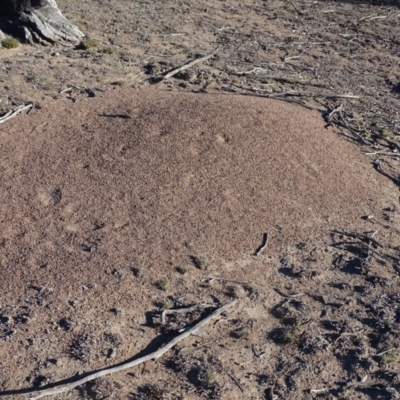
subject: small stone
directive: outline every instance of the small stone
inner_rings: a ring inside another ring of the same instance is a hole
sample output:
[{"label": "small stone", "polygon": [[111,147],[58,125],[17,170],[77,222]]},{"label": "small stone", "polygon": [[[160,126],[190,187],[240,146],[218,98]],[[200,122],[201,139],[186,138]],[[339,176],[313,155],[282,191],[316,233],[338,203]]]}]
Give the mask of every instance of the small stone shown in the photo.
[{"label": "small stone", "polygon": [[116,349],[114,348],[110,348],[108,351],[107,357],[111,359],[111,358],[115,358],[116,354]]},{"label": "small stone", "polygon": [[65,330],[68,331],[72,329],[76,326],[76,322],[71,319],[67,318],[64,318],[59,321],[59,323],[60,327]]},{"label": "small stone", "polygon": [[118,316],[119,315],[121,315],[122,311],[122,309],[118,307],[114,308],[113,307],[110,311],[114,314]]}]

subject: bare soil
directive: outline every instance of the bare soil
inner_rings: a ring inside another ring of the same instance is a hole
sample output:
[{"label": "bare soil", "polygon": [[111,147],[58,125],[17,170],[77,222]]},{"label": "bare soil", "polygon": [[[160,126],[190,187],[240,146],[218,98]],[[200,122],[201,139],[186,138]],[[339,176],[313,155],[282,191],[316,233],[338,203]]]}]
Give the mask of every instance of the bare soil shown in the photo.
[{"label": "bare soil", "polygon": [[[400,10],[397,2],[297,1],[153,1],[129,2],[117,1],[58,1],[63,12],[94,40],[92,49],[22,46],[15,50],[0,49],[0,114],[28,101],[36,102],[33,111],[0,125],[0,395],[7,398],[29,398],[29,392],[154,351],[181,331],[207,315],[212,309],[168,316],[166,325],[161,327],[160,310],[206,303],[219,307],[236,297],[238,305],[158,360],[90,382],[56,399],[399,399],[400,266],[399,249],[400,220],[398,182],[399,37]],[[164,81],[164,73],[215,51],[215,56]],[[256,255],[265,233],[269,233],[267,249]]]}]

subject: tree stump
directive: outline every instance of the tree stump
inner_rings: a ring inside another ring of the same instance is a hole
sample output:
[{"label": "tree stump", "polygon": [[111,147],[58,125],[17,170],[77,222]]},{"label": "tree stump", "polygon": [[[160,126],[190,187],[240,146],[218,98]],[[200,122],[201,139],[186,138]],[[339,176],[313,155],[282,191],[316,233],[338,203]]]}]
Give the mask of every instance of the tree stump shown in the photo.
[{"label": "tree stump", "polygon": [[58,43],[65,45],[77,44],[85,35],[70,21],[63,15],[57,5],[55,0],[2,0],[2,5],[0,5],[0,17],[7,18],[7,25],[15,32],[26,42],[31,44],[36,43],[47,45]]}]

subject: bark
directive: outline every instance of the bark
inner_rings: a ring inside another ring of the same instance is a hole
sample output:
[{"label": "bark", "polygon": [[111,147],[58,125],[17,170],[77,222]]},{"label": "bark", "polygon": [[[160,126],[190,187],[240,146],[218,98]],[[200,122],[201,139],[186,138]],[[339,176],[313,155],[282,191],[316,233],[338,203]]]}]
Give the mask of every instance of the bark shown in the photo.
[{"label": "bark", "polygon": [[22,39],[29,43],[34,43],[49,44],[60,43],[65,45],[78,43],[85,35],[71,22],[63,16],[57,5],[55,0],[0,0],[0,17],[6,18],[10,27],[22,37]]}]

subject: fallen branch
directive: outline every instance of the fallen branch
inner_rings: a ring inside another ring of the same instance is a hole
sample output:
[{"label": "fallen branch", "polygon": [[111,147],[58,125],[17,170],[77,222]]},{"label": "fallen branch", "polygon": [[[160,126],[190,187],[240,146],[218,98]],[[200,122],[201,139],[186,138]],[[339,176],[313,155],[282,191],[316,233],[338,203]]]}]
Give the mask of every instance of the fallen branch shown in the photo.
[{"label": "fallen branch", "polygon": [[297,56],[284,57],[283,61],[285,62],[296,59],[300,59],[301,57],[301,55],[297,55]]},{"label": "fallen branch", "polygon": [[310,389],[310,393],[318,394],[325,393],[329,392],[331,389],[332,388],[322,388],[318,389]]},{"label": "fallen branch", "polygon": [[325,42],[290,42],[290,44],[299,45],[329,45],[332,43],[329,41]]},{"label": "fallen branch", "polygon": [[199,63],[206,61],[215,55],[219,49],[218,47],[216,50],[215,50],[211,53],[203,57],[198,58],[187,63],[178,68],[175,69],[169,72],[162,77],[162,81],[170,78],[182,71],[183,71]]},{"label": "fallen branch", "polygon": [[387,15],[379,15],[373,14],[362,18],[360,18],[358,22],[361,22],[367,20],[383,19],[387,18]]},{"label": "fallen branch", "polygon": [[380,386],[382,387],[386,386],[382,383],[383,382],[362,380],[363,381],[357,382],[349,382],[346,386],[346,387],[351,388],[363,388]]},{"label": "fallen branch", "polygon": [[374,168],[380,173],[386,177],[392,180],[395,184],[400,185],[400,179],[394,176],[393,176],[382,169],[382,167],[379,161],[380,160],[377,160],[373,162],[373,164]]},{"label": "fallen branch", "polygon": [[[310,81],[287,77],[278,76],[272,75],[262,75],[261,79],[257,79],[258,82],[267,84],[269,80],[273,80],[279,82],[302,85],[307,86],[313,86],[317,87],[330,88],[325,84],[314,81]],[[267,69],[256,67],[251,70],[240,72],[234,72],[235,75],[241,76],[255,73],[260,71],[263,72],[267,72]],[[284,61],[297,58],[301,56],[292,56],[294,57],[285,58]]]},{"label": "fallen branch", "polygon": [[69,87],[60,91],[59,94],[63,94],[67,92],[71,92],[74,88],[73,86],[69,86]]},{"label": "fallen branch", "polygon": [[400,143],[394,140],[384,136],[384,135],[378,132],[374,131],[370,132],[376,137],[383,140],[390,145],[391,145],[395,147],[399,150],[400,150]]},{"label": "fallen branch", "polygon": [[173,339],[163,347],[152,353],[138,359],[116,366],[109,368],[90,374],[83,378],[71,383],[37,392],[35,396],[30,398],[32,400],[36,400],[46,396],[54,395],[66,392],[71,390],[78,386],[82,385],[88,382],[99,378],[108,375],[131,368],[145,362],[157,359],[161,357],[178,343],[206,325],[215,318],[237,303],[237,299],[217,309],[211,314]]},{"label": "fallen branch", "polygon": [[332,342],[335,343],[339,340],[345,337],[352,336],[356,336],[361,333],[365,332],[365,328],[363,328],[358,331],[354,332],[346,332],[339,334],[339,336]]},{"label": "fallen branch", "polygon": [[246,96],[250,96],[266,98],[272,98],[277,100],[284,101],[290,103],[297,104],[304,107],[309,110],[314,110],[314,107],[304,103],[300,100],[287,98],[282,96],[278,97],[274,95],[263,93],[253,90],[251,92],[247,92],[243,90],[239,91],[231,88],[232,87],[222,87],[221,89],[225,91],[242,95]]},{"label": "fallen branch", "polygon": [[35,106],[34,105],[33,103],[30,103],[26,105],[22,105],[13,110],[11,110],[2,117],[0,117],[0,124],[1,124],[15,117],[22,112],[26,110],[31,109]]},{"label": "fallen branch", "polygon": [[313,93],[293,92],[286,92],[282,93],[279,93],[274,96],[286,96],[307,97],[312,97],[316,98],[320,97],[329,98],[341,98],[358,99],[361,97],[356,95],[343,94],[339,94],[321,93]]},{"label": "fallen branch", "polygon": [[67,88],[60,91],[59,94],[68,93],[74,90],[76,90],[81,93],[86,93],[90,96],[88,97],[95,97],[96,95],[94,91],[91,88],[87,87],[81,87],[69,84]]},{"label": "fallen branch", "polygon": [[[386,229],[390,229],[397,233],[398,234],[400,234],[400,230],[394,227],[387,224],[383,223],[380,221],[374,218],[374,216],[371,216],[367,219],[373,223],[377,223],[378,224]],[[394,247],[388,246],[391,248],[395,249]]]},{"label": "fallen branch", "polygon": [[265,43],[266,46],[273,45],[273,46],[290,45],[329,45],[332,43],[329,41],[327,42],[290,42],[286,43],[280,42],[275,42]]},{"label": "fallen branch", "polygon": [[208,279],[207,283],[210,284],[214,281],[218,281],[234,283],[244,285],[249,285],[249,283],[244,281],[233,280],[229,279],[214,277],[212,277]]},{"label": "fallen branch", "polygon": [[244,393],[244,389],[243,387],[239,381],[233,374],[229,373],[228,374],[230,377],[238,387],[242,393]]},{"label": "fallen branch", "polygon": [[264,72],[268,72],[268,70],[260,67],[256,67],[252,69],[247,71],[239,72],[235,72],[235,74],[239,76],[244,75],[250,74],[253,73],[260,71]]},{"label": "fallen branch", "polygon": [[343,105],[341,104],[340,106],[332,110],[329,114],[327,118],[328,123],[331,123],[332,117],[333,117],[335,113],[337,113],[341,112]]},{"label": "fallen branch", "polygon": [[[321,93],[295,92],[290,92],[274,93],[274,94],[255,91],[259,89],[248,89],[237,86],[239,89],[246,90],[251,90],[261,97],[267,97],[277,99],[281,99],[288,97],[299,97],[322,98],[340,98],[359,99],[361,96],[347,94],[343,94]],[[248,93],[244,92],[243,95]]]},{"label": "fallen branch", "polygon": [[259,97],[270,98],[281,101],[284,101],[289,103],[296,104],[300,105],[310,110],[314,110],[314,108],[313,107],[306,104],[300,100],[295,99],[291,99],[283,96],[278,96],[268,95],[260,93],[247,93],[243,92],[243,93],[238,92],[239,94],[253,96]]},{"label": "fallen branch", "polygon": [[[319,82],[311,81],[302,81],[301,79],[291,78],[283,76],[267,75],[262,75],[261,79],[257,79],[258,82],[263,83],[269,83],[268,80],[272,80],[278,82],[290,83],[294,85],[313,86],[325,88],[325,89],[329,89],[329,87],[323,83]],[[238,72],[232,72],[236,75],[240,76],[252,74],[259,71],[263,72],[267,72],[267,69],[256,67],[248,71]],[[299,58],[301,56],[295,56],[293,57],[285,58],[284,61],[290,60],[295,58]]]},{"label": "fallen branch", "polygon": [[399,157],[400,155],[400,153],[398,152],[392,152],[380,151],[377,151],[373,152],[367,152],[363,154],[370,155],[375,155],[386,156]]},{"label": "fallen branch", "polygon": [[358,141],[366,145],[367,145],[371,144],[361,135],[361,133],[349,125],[348,123],[343,116],[342,110],[340,108],[339,113],[340,117],[344,127],[348,129],[351,133],[357,137]]},{"label": "fallen branch", "polygon": [[[377,247],[383,248],[383,245],[377,241],[377,240],[372,237],[367,235],[367,234],[355,232],[349,232],[333,230],[332,233],[334,234],[346,236],[353,239],[357,239],[365,243],[371,243],[373,244]],[[373,219],[373,215],[367,219],[369,220]]]},{"label": "fallen branch", "polygon": [[395,349],[396,349],[396,347],[392,347],[384,351],[378,353],[372,356],[376,357],[380,357],[385,354]]},{"label": "fallen branch", "polygon": [[355,128],[349,125],[349,124],[346,120],[342,111],[342,104],[340,106],[334,109],[325,117],[328,124],[333,127],[333,123],[340,127],[345,128],[350,132],[353,136],[344,135],[350,139],[359,141],[361,143],[366,145],[370,145],[371,143],[361,135],[366,132]]},{"label": "fallen branch", "polygon": [[319,82],[313,81],[304,81],[297,79],[286,77],[282,77],[270,75],[265,75],[261,78],[265,78],[263,79],[259,79],[258,81],[265,84],[269,83],[268,80],[273,80],[279,82],[287,83],[292,84],[298,84],[304,86],[312,86],[326,88],[330,89],[324,84]]}]

